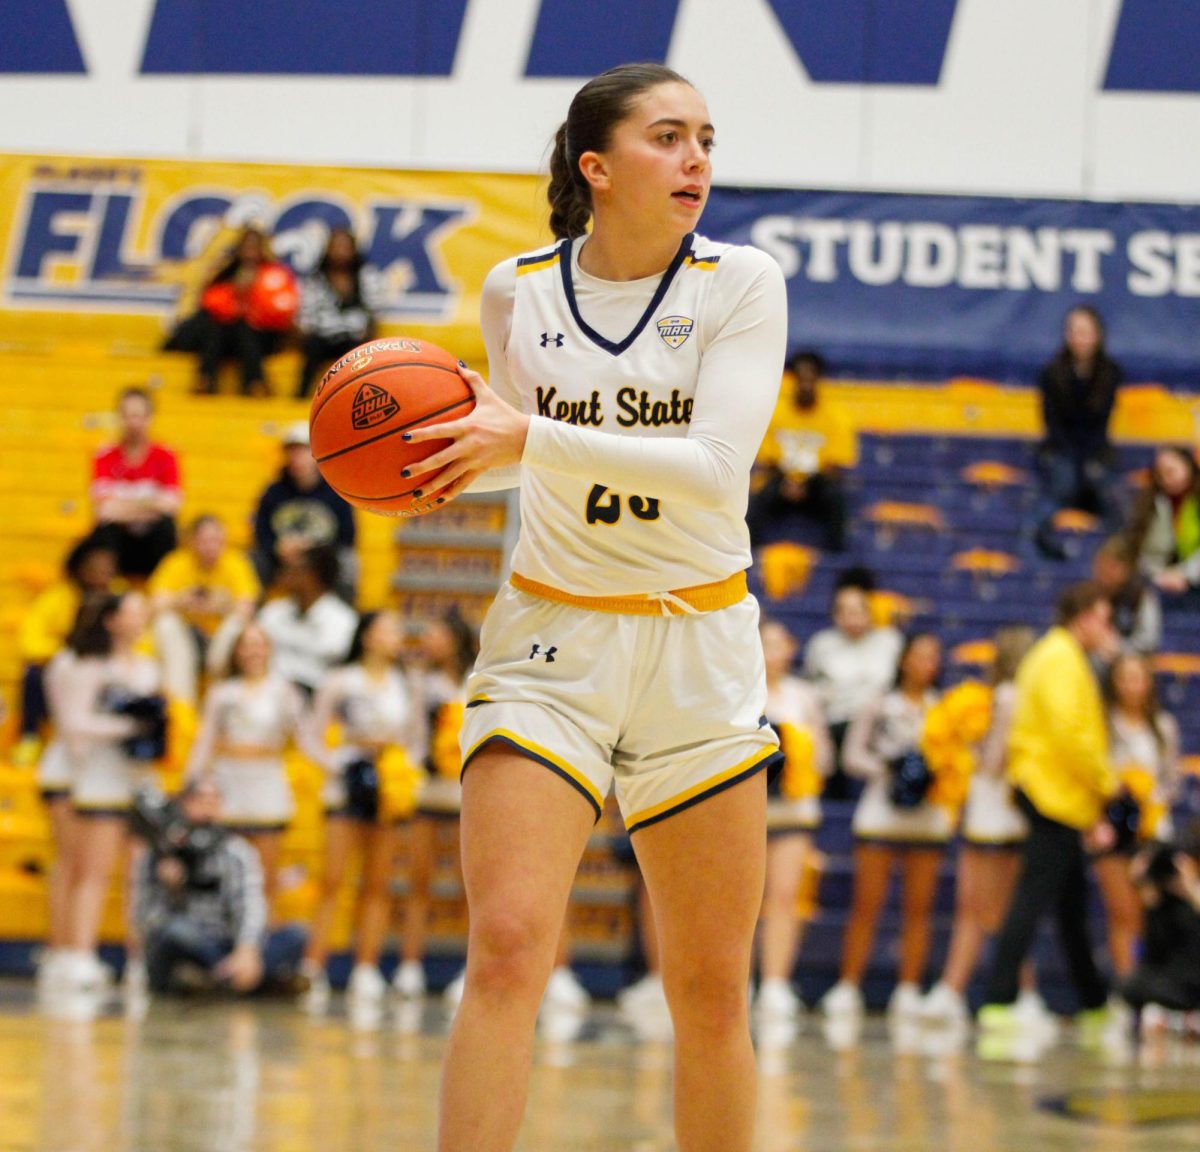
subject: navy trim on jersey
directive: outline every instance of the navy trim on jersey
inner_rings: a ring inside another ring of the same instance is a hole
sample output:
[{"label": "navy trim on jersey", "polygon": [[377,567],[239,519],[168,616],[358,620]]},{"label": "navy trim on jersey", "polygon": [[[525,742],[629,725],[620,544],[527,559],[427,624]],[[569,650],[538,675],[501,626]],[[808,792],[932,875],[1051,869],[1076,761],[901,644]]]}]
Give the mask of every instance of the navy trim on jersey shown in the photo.
[{"label": "navy trim on jersey", "polygon": [[630,333],[619,343],[608,340],[589,326],[582,317],[577,305],[571,273],[572,255],[572,240],[564,239],[560,244],[560,267],[564,290],[571,313],[578,327],[594,344],[613,355],[619,355],[629,348],[645,328],[659,308],[677,273],[691,253],[694,233],[689,233],[683,239],[679,249],[665,272],[647,308]]}]

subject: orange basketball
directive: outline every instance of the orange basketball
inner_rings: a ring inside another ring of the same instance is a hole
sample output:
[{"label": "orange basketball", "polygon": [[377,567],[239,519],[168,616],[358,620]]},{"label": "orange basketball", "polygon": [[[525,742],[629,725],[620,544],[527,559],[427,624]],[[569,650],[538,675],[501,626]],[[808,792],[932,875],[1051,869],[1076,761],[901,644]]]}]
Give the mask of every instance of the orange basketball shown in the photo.
[{"label": "orange basketball", "polygon": [[367,511],[390,516],[418,516],[434,509],[443,487],[437,487],[435,475],[403,479],[402,470],[447,446],[447,439],[408,444],[401,438],[404,431],[459,419],[473,409],[476,400],[459,372],[457,358],[434,344],[410,337],[373,340],[350,351],[328,370],[314,394],[310,412],[311,451],[325,480],[348,502]]}]

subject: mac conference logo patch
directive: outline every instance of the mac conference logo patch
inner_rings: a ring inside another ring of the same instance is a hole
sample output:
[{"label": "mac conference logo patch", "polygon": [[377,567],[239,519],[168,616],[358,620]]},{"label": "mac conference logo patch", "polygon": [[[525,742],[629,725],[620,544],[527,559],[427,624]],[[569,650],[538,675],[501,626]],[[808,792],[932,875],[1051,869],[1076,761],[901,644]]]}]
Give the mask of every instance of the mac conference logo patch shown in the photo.
[{"label": "mac conference logo patch", "polygon": [[399,411],[399,405],[385,389],[371,383],[363,383],[355,395],[351,412],[352,425],[355,430],[369,429],[379,425],[391,418]]},{"label": "mac conference logo patch", "polygon": [[673,349],[677,349],[685,343],[693,331],[694,323],[692,319],[684,316],[673,315],[662,318],[655,323],[660,336],[667,345]]}]

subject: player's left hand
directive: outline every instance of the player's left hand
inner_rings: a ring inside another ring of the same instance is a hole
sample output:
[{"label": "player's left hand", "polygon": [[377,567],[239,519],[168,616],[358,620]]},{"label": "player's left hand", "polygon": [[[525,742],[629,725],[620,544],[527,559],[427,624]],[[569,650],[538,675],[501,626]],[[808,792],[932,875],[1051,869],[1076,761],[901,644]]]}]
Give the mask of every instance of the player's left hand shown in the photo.
[{"label": "player's left hand", "polygon": [[409,466],[402,475],[406,478],[432,477],[428,489],[444,489],[439,494],[442,502],[450,502],[484,471],[519,463],[523,454],[530,418],[498,397],[478,373],[460,365],[460,373],[475,397],[475,407],[469,415],[458,420],[412,430],[404,434],[405,439],[413,443],[450,439],[452,443],[424,460]]}]

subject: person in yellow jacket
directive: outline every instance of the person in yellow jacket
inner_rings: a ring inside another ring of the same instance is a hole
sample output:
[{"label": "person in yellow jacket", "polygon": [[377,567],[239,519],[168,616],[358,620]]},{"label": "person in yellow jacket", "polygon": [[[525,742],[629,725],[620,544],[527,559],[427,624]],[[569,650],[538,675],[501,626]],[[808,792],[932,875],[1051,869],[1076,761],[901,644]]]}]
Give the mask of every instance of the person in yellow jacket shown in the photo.
[{"label": "person in yellow jacket", "polygon": [[1058,604],[1058,625],[1045,634],[1024,658],[1017,672],[1014,714],[1008,745],[1008,775],[1031,826],[1016,891],[997,944],[993,972],[979,1023],[985,1028],[1006,1028],[1014,1022],[1013,1005],[1017,998],[1020,966],[1032,946],[1041,919],[1053,909],[1072,978],[1085,1014],[1105,1008],[1108,987],[1095,962],[1087,929],[1087,846],[1101,846],[1114,835],[1104,816],[1107,805],[1119,789],[1109,758],[1104,705],[1090,658],[1115,649],[1110,602],[1099,585],[1088,582],[1067,587]]},{"label": "person in yellow jacket", "polygon": [[106,592],[115,590],[117,579],[117,556],[110,546],[90,536],[75,545],[66,557],[61,578],[44,589],[35,599],[22,617],[18,632],[18,651],[22,662],[21,713],[20,739],[12,755],[17,763],[33,763],[40,753],[42,730],[49,716],[43,679],[44,667],[63,647],[75,623],[83,597],[87,592]]}]

